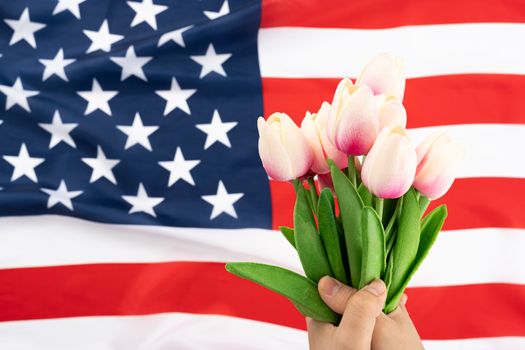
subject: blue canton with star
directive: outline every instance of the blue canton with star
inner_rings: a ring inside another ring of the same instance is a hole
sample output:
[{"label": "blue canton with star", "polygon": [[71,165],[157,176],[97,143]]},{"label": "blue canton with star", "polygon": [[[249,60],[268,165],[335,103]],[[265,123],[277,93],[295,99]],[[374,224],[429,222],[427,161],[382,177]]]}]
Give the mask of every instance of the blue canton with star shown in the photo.
[{"label": "blue canton with star", "polygon": [[22,0],[0,3],[0,215],[61,214],[102,222],[177,226],[234,228],[243,227],[271,228],[271,208],[268,180],[258,158],[256,118],[263,114],[261,83],[257,53],[257,35],[260,18],[260,2],[250,0],[133,0]]}]

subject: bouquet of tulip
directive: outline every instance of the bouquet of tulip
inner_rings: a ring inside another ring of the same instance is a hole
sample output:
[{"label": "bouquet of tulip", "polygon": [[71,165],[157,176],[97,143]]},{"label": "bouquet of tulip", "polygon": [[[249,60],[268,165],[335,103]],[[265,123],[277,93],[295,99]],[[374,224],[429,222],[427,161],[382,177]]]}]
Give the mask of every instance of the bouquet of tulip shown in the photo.
[{"label": "bouquet of tulip", "polygon": [[442,133],[432,135],[415,148],[405,130],[407,117],[402,101],[405,84],[405,77],[399,62],[388,54],[381,54],[368,63],[355,83],[345,78],[338,85],[331,105],[325,101],[316,114],[306,113],[300,128],[285,113],[274,113],[266,121],[261,116],[258,120],[260,158],[269,176],[275,180],[292,182],[297,193],[294,211],[294,228],[280,227],[282,234],[297,251],[306,276],[279,267],[255,263],[227,263],[226,268],[229,272],[258,283],[288,298],[303,315],[325,322],[339,323],[339,316],[326,306],[318,293],[317,284],[321,277],[328,275],[355,288],[361,288],[376,278],[384,280],[388,291],[384,310],[387,314],[395,309],[409,281],[429,252],[447,216],[446,206],[442,204],[423,217],[430,201],[442,197],[452,184],[463,152],[463,146]]}]

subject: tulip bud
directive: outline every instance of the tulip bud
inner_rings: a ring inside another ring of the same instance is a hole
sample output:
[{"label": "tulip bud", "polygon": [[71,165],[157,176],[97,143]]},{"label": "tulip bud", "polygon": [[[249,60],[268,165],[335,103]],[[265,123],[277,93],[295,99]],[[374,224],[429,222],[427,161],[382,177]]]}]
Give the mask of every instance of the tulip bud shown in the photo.
[{"label": "tulip bud", "polygon": [[259,134],[259,140],[258,145],[260,158],[267,173],[271,178],[281,181],[289,181],[301,177],[307,173],[311,166],[313,161],[313,153],[308,142],[298,127],[289,116],[284,113],[274,113],[265,121],[263,117],[258,118],[257,123]]},{"label": "tulip bud", "polygon": [[363,182],[370,192],[381,198],[398,198],[405,194],[412,184],[415,175],[417,163],[417,157],[416,152],[404,128],[397,125],[392,125],[384,128],[379,134],[374,144],[366,157],[362,168],[361,177]]},{"label": "tulip bud", "polygon": [[345,78],[339,84],[336,90],[331,108],[327,127],[329,140],[339,150],[345,154],[354,156],[367,154],[374,142],[379,131],[379,104],[372,91],[368,86],[355,86],[349,79]]},{"label": "tulip bud", "polygon": [[314,173],[323,174],[330,172],[330,168],[327,162],[328,158],[332,159],[339,168],[343,168],[347,167],[348,159],[345,154],[341,152],[331,144],[328,138],[326,129],[330,110],[330,104],[324,101],[318,112],[313,114],[307,112],[301,124],[301,130],[312,148],[314,159],[311,169]]},{"label": "tulip bud", "polygon": [[367,85],[373,90],[374,94],[383,94],[394,97],[400,101],[403,100],[405,85],[405,73],[399,60],[385,53],[376,56],[366,65],[356,82],[356,85]]},{"label": "tulip bud", "polygon": [[420,145],[416,149],[418,161],[414,183],[414,187],[418,190],[425,196],[432,200],[439,198],[445,194],[451,186],[455,178],[458,166],[464,154],[464,148],[462,144],[456,141],[451,140],[444,132],[431,135]]},{"label": "tulip bud", "polygon": [[397,100],[393,99],[388,99],[381,108],[379,116],[380,124],[380,130],[390,125],[398,125],[406,129],[407,117],[406,111],[402,103]]}]

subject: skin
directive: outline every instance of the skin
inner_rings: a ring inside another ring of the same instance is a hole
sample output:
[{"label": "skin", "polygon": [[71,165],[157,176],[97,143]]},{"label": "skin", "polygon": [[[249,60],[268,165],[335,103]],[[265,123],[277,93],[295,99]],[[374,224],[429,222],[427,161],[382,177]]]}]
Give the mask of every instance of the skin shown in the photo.
[{"label": "skin", "polygon": [[320,280],[318,287],[321,297],[332,310],[342,315],[342,319],[338,327],[328,323],[321,322],[308,318],[307,323],[310,350],[322,350],[326,349],[345,350],[424,350],[421,340],[411,320],[406,308],[407,297],[404,295],[397,309],[386,316],[382,311],[386,298],[386,288],[382,280],[375,280],[361,290],[357,290],[341,283],[330,277],[326,276]]}]

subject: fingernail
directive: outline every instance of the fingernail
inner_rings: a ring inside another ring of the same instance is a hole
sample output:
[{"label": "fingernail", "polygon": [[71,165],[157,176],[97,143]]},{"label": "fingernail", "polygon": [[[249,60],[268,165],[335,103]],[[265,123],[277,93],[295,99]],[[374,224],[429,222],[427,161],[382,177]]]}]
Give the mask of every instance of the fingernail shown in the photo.
[{"label": "fingernail", "polygon": [[375,295],[378,296],[382,295],[386,290],[386,287],[383,281],[379,280],[375,280],[373,281],[365,287],[366,290]]},{"label": "fingernail", "polygon": [[340,282],[328,276],[324,276],[320,281],[319,283],[319,287],[324,294],[328,296],[331,296],[335,294],[340,287],[341,286]]}]

